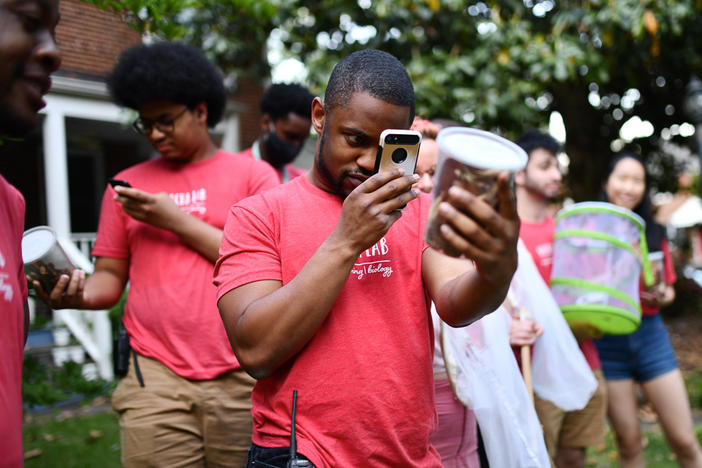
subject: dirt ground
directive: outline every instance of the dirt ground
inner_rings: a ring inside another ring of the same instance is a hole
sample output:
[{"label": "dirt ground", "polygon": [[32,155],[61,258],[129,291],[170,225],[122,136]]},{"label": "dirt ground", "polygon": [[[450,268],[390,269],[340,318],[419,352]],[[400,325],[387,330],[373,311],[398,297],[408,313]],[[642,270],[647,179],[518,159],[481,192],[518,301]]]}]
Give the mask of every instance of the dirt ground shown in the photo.
[{"label": "dirt ground", "polygon": [[679,365],[682,371],[691,371],[693,370],[702,371],[702,310],[695,314],[686,314],[678,317],[664,316],[664,320],[667,326],[672,345],[675,349]]},{"label": "dirt ground", "polygon": [[[702,373],[702,309],[696,313],[689,313],[678,316],[663,316],[664,320],[668,329],[671,342],[675,350],[679,366],[683,373],[693,372],[698,373]],[[641,420],[645,423],[655,423],[657,418],[645,405],[641,410]],[[692,407],[693,418],[696,426],[702,425],[702,408],[696,407],[697,405],[693,403]],[[700,401],[702,395],[688,395]]]}]

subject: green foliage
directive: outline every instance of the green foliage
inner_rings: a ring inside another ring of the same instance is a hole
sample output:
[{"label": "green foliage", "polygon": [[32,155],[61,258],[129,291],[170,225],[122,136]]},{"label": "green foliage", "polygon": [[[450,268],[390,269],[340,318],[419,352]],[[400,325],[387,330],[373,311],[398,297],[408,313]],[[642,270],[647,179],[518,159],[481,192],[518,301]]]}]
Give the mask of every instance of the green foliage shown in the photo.
[{"label": "green foliage", "polygon": [[23,380],[22,391],[24,404],[30,407],[51,405],[68,399],[73,395],[81,395],[86,399],[97,396],[110,393],[111,387],[106,381],[99,379],[88,381],[81,375],[82,365],[74,362],[66,362],[60,369],[50,369],[38,359],[32,356],[27,356],[24,361],[23,370]]},{"label": "green foliage", "polygon": [[655,174],[655,187],[669,190],[671,173],[679,169],[662,146],[662,131],[675,143],[695,147],[694,142],[670,130],[688,119],[682,111],[686,85],[693,74],[702,75],[702,2],[698,0],[335,0],[304,1],[300,0],[84,0],[121,13],[141,31],[169,39],[180,38],[203,48],[228,73],[248,72],[259,78],[266,76],[269,68],[264,54],[266,38],[277,27],[287,55],[301,60],[309,70],[309,86],[322,92],[333,65],[350,52],[369,46],[389,51],[405,63],[416,87],[418,113],[423,116],[448,118],[513,137],[528,127],[545,128],[551,111],[561,112],[567,129],[566,149],[572,161],[570,183],[575,200],[595,198],[609,154],[626,146],[618,136],[623,123],[636,114],[654,126],[653,136],[633,141],[627,148],[640,153],[662,169]]},{"label": "green foliage", "polygon": [[[283,39],[291,56],[298,56],[311,69],[310,78],[321,89],[334,63],[352,51],[367,47],[383,48],[405,62],[416,86],[419,113],[426,117],[446,117],[513,137],[529,126],[545,128],[550,111],[557,110],[563,115],[568,133],[567,149],[579,178],[572,181],[576,198],[594,198],[604,163],[623,123],[635,114],[652,123],[656,131],[652,137],[635,143],[633,149],[651,158],[661,159],[660,130],[685,121],[681,105],[690,75],[702,71],[702,3],[693,1],[590,0],[586,1],[495,0],[491,1],[411,0],[348,1],[324,0],[316,2],[288,2],[282,25]],[[631,95],[630,89],[638,90],[638,100]]]},{"label": "green foliage", "polygon": [[702,370],[693,370],[684,373],[685,384],[692,409],[702,409]]},{"label": "green foliage", "polygon": [[83,0],[97,6],[120,14],[139,32],[164,39],[183,41],[201,47],[216,64],[228,75],[247,72],[262,76],[269,70],[264,51],[266,40],[273,26],[273,17],[278,12],[277,2],[273,0]]},{"label": "green foliage", "polygon": [[128,292],[128,287],[124,289],[119,301],[113,306],[109,309],[108,313],[108,317],[111,323],[112,337],[113,339],[117,338],[118,334],[119,328],[122,312],[124,307],[126,307],[126,303]]}]

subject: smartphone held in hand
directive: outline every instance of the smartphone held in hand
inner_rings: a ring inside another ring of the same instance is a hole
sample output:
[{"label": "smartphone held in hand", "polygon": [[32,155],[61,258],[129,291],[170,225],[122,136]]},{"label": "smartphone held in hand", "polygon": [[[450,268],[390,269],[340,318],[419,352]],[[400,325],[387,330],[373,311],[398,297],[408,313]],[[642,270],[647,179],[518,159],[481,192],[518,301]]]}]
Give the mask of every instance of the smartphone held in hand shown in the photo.
[{"label": "smartphone held in hand", "polygon": [[108,182],[113,188],[117,186],[130,187],[131,187],[131,185],[128,181],[118,179],[110,178]]},{"label": "smartphone held in hand", "polygon": [[386,129],[381,133],[374,171],[375,173],[396,168],[402,168],[405,174],[410,174],[414,173],[418,157],[420,144],[422,137],[419,131],[398,129]]}]

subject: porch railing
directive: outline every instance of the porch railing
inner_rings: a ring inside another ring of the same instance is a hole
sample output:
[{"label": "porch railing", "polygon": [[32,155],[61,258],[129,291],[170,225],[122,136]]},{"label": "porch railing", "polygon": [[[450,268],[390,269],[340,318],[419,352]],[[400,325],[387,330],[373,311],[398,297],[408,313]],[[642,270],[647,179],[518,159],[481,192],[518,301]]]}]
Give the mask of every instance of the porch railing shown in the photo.
[{"label": "porch railing", "polygon": [[76,246],[84,256],[94,262],[91,256],[91,252],[96,240],[96,233],[88,232],[84,233],[70,233],[70,239]]}]

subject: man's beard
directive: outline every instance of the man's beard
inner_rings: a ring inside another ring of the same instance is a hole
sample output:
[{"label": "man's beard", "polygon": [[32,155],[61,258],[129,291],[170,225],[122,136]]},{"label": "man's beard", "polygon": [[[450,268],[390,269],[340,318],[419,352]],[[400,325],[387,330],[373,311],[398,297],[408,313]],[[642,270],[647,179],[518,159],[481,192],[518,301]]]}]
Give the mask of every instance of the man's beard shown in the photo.
[{"label": "man's beard", "polygon": [[343,182],[347,175],[359,172],[369,177],[372,175],[372,172],[364,170],[365,169],[359,167],[356,171],[348,169],[343,170],[338,179],[334,178],[325,162],[326,138],[327,134],[326,125],[323,129],[319,145],[319,151],[315,160],[315,166],[317,171],[325,180],[328,186],[332,189],[335,194],[344,199],[348,196],[350,192],[346,191],[343,186]]},{"label": "man's beard", "polygon": [[548,191],[545,186],[543,187],[530,178],[529,174],[525,170],[524,177],[524,182],[522,188],[528,192],[532,197],[536,197],[541,199],[548,203],[552,203],[559,200],[561,191],[560,188],[552,195],[548,193]]},{"label": "man's beard", "polygon": [[32,112],[29,117],[21,110],[16,107],[22,104],[13,102],[13,93],[15,82],[24,72],[24,67],[17,67],[12,79],[7,90],[0,99],[0,136],[21,137],[25,136],[34,129],[38,120],[37,112]]},{"label": "man's beard", "polygon": [[529,183],[524,186],[527,191],[533,195],[535,195],[547,202],[551,203],[555,202],[559,200],[560,190],[555,193],[556,194],[550,195],[544,190],[539,187]]},{"label": "man's beard", "polygon": [[30,122],[12,113],[7,111],[6,107],[0,102],[0,140],[4,137],[23,137],[30,133],[36,127],[36,121]]}]

